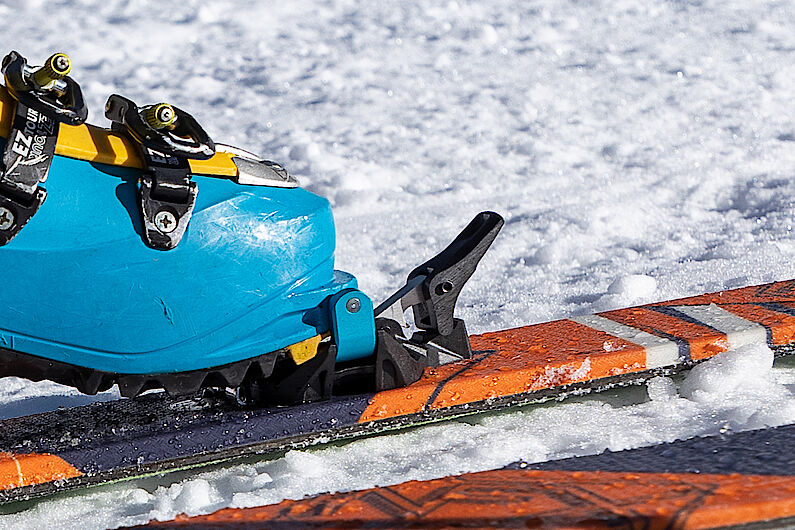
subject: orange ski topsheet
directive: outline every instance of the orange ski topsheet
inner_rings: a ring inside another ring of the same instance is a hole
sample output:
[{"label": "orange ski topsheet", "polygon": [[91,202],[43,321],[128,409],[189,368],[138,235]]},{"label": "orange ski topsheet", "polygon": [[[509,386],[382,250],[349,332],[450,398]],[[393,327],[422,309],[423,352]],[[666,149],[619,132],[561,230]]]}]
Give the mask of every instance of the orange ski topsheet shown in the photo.
[{"label": "orange ski topsheet", "polygon": [[178,517],[175,521],[153,524],[170,528],[412,528],[440,528],[457,527],[500,528],[504,527],[682,529],[717,528],[785,518],[795,516],[795,480],[790,476],[718,475],[515,470],[496,470],[421,482],[413,481],[393,486],[354,492],[322,495],[300,501],[284,501],[280,504],[246,509],[225,509],[209,515],[196,517]]}]

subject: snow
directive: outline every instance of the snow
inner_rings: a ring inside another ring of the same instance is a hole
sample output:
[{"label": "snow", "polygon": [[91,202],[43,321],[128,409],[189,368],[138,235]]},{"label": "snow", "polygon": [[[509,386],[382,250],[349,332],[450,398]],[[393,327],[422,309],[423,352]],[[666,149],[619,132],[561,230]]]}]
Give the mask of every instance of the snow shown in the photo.
[{"label": "snow", "polygon": [[594,310],[609,309],[634,305],[645,300],[653,299],[657,288],[657,282],[654,277],[642,274],[628,274],[617,278],[609,284],[606,294],[602,295],[593,305]]},{"label": "snow", "polygon": [[[0,5],[0,15],[8,21],[0,47],[40,60],[56,49],[70,53],[96,123],[106,123],[101,113],[107,95],[116,91],[142,103],[168,100],[193,113],[217,141],[235,144],[284,164],[304,186],[331,199],[337,220],[338,267],[354,273],[377,302],[390,293],[415,265],[442,247],[478,211],[489,208],[506,216],[506,227],[459,300],[460,315],[478,332],[793,277],[795,130],[793,125],[795,24],[790,0],[672,2],[424,1],[367,3],[311,0],[264,4],[255,0],[165,3],[130,0],[34,2],[13,0]],[[108,487],[37,504],[17,514],[0,517],[0,528],[107,528],[234,506],[264,504],[324,491],[336,491],[498,467],[521,458],[530,461],[633,447],[681,438],[795,422],[795,375],[792,368],[770,368],[770,353],[757,340],[691,373],[683,382],[660,378],[642,388],[435,426],[335,446],[288,453],[282,458],[200,473]],[[53,384],[0,381],[4,418],[91,401]],[[94,399],[114,399],[112,391]]]}]

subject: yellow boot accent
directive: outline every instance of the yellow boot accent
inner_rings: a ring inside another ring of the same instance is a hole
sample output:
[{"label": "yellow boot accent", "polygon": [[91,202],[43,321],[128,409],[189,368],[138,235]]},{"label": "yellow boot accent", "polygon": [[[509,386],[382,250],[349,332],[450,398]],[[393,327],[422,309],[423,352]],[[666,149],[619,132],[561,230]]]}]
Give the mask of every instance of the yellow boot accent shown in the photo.
[{"label": "yellow boot accent", "polygon": [[298,343],[288,346],[287,349],[291,357],[297,366],[310,360],[316,356],[318,351],[318,348],[322,340],[322,335],[317,335]]},{"label": "yellow boot accent", "polygon": [[[61,124],[55,154],[75,159],[111,165],[143,169],[143,165],[138,146],[126,137],[106,129],[86,124],[75,126]],[[218,151],[213,157],[207,160],[190,160],[191,173],[198,175],[225,176],[238,176],[238,170],[232,159],[236,155]],[[0,85],[0,136],[8,138],[15,109],[15,102],[4,87]]]}]

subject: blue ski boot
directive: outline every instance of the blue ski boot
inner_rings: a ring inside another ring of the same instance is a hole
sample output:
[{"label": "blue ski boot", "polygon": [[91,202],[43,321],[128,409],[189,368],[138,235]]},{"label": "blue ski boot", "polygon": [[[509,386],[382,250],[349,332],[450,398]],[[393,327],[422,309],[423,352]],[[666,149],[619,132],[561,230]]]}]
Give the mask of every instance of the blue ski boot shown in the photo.
[{"label": "blue ski boot", "polygon": [[[502,226],[502,219],[492,212],[481,213],[443,253],[414,270],[407,285],[376,310],[350,274],[334,270],[335,231],[329,202],[305,190],[279,165],[236,148],[214,143],[192,115],[170,104],[140,106],[116,94],[109,98],[105,115],[113,122],[110,130],[85,124],[87,113],[79,85],[68,75],[72,64],[64,54],[54,54],[41,68],[33,68],[14,51],[2,62],[6,88],[0,87],[0,147],[4,148],[0,182],[0,265],[6,279],[0,297],[0,374],[57,381],[93,395],[117,384],[122,395],[130,398],[148,390],[162,388],[172,395],[192,394],[209,387],[235,390],[242,403],[296,403],[329,398],[334,390],[359,392],[409,384],[419,378],[424,367],[438,363],[439,351],[463,357],[470,354],[466,328],[452,315],[457,295]],[[417,332],[406,339],[398,315],[413,307]]]}]

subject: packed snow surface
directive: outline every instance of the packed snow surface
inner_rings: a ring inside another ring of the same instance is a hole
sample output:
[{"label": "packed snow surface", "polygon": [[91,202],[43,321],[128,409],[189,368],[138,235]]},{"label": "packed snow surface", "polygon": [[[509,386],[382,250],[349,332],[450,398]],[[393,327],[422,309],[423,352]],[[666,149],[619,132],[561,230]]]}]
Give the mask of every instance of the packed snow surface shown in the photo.
[{"label": "packed snow surface", "polygon": [[[69,53],[97,124],[107,95],[117,92],[143,103],[167,100],[191,111],[217,141],[235,144],[284,164],[309,189],[330,198],[336,212],[339,268],[357,274],[362,288],[379,301],[417,264],[442,247],[476,212],[487,208],[504,214],[506,227],[459,300],[460,315],[478,332],[793,277],[795,195],[795,6],[792,1],[550,2],[535,0],[374,2],[297,0],[290,2],[225,1],[164,3],[139,0],[69,1],[13,0],[0,4],[4,25],[0,51],[16,49],[34,62],[59,49]],[[444,424],[337,446],[288,453],[282,458],[170,479],[118,485],[41,503],[0,520],[5,528],[104,528],[207,512],[226,506],[251,506],[314,494],[499,467],[516,460],[536,461],[633,447],[707,434],[795,422],[795,377],[792,369],[771,368],[771,352],[763,345],[752,343],[696,369],[682,381],[659,378],[638,389]],[[4,417],[113,398],[113,393],[90,399],[53,384],[0,380]]]}]

